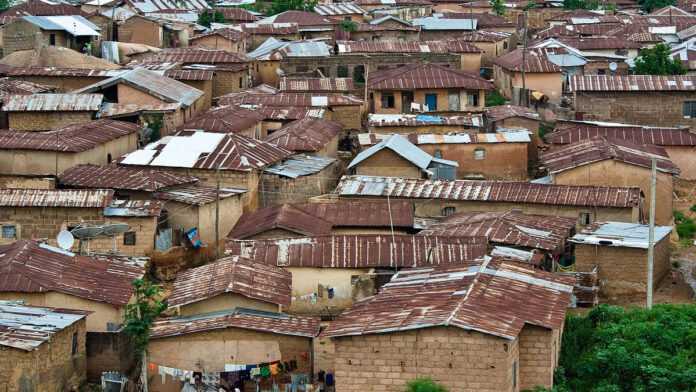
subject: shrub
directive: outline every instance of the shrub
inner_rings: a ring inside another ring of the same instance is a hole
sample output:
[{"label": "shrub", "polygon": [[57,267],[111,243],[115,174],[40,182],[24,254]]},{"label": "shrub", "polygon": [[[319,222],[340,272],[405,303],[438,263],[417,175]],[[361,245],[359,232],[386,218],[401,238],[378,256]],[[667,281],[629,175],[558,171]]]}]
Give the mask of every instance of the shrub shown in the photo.
[{"label": "shrub", "polygon": [[492,91],[486,93],[485,100],[485,106],[487,107],[504,105],[506,102],[505,98],[496,90],[492,90]]},{"label": "shrub", "polygon": [[406,392],[447,392],[447,389],[443,386],[435,382],[429,378],[418,378],[407,383],[407,387]]}]

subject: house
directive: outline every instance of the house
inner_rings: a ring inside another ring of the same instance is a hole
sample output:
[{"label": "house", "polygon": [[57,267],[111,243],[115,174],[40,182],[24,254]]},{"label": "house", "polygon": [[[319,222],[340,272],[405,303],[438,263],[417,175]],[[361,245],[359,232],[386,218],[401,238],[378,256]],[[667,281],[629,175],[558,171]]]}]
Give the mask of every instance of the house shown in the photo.
[{"label": "house", "polygon": [[696,76],[671,76],[627,75],[623,76],[595,75],[588,76],[576,75],[569,79],[568,89],[572,96],[576,119],[585,120],[599,120],[644,125],[658,124],[662,126],[696,126]]},{"label": "house", "polygon": [[371,176],[390,175],[407,178],[429,178],[449,180],[456,178],[456,171],[459,165],[456,161],[443,159],[441,153],[433,155],[429,154],[412,143],[406,138],[400,135],[394,134],[360,152],[348,165],[348,169],[352,174]]},{"label": "house", "polygon": [[370,93],[370,112],[382,114],[411,113],[413,105],[421,107],[427,112],[441,112],[482,111],[485,103],[485,92],[493,88],[492,84],[479,76],[462,71],[433,64],[426,63],[408,65],[394,69],[378,71],[369,75],[367,86]]},{"label": "house", "polygon": [[397,234],[408,234],[414,231],[416,226],[412,203],[401,201],[390,202],[361,200],[351,201],[337,199],[332,201],[289,203],[260,209],[243,215],[226,238],[244,240],[292,238],[298,238],[334,234],[391,234],[392,230]]},{"label": "house", "polygon": [[[564,79],[561,67],[551,60],[549,56],[554,49],[531,48],[524,53],[522,49],[516,49],[493,60],[494,78],[495,86],[505,98],[512,99],[518,89],[525,88],[531,91],[538,91],[548,98],[551,103],[559,103],[563,92],[562,88]],[[521,75],[524,70],[524,81]]]},{"label": "house", "polygon": [[375,19],[380,17],[390,15],[408,21],[416,18],[428,16],[432,14],[433,3],[427,0],[396,0],[385,2],[381,0],[355,0],[354,3],[367,11]]},{"label": "house", "polygon": [[369,133],[380,134],[391,134],[395,133],[408,134],[436,134],[440,135],[452,133],[461,133],[477,131],[483,128],[484,121],[481,114],[471,113],[452,115],[416,114],[377,114],[369,113],[368,118],[367,125]]},{"label": "house", "polygon": [[169,10],[192,11],[199,13],[202,11],[210,9],[210,6],[205,1],[193,0],[163,0],[159,1],[143,0],[136,1],[130,0],[125,3],[125,6],[135,12],[144,14],[151,13],[157,13]]},{"label": "house", "polygon": [[44,94],[22,95],[9,95],[3,99],[2,111],[7,114],[8,125],[10,129],[18,131],[40,131],[55,130],[65,126],[81,123],[87,123],[94,119],[102,104],[103,100],[103,94]]},{"label": "house", "polygon": [[638,56],[640,49],[653,45],[644,45],[641,43],[621,37],[607,37],[593,36],[591,37],[560,37],[559,41],[571,47],[584,52],[591,52],[595,55],[606,55],[610,57],[615,56],[624,56],[627,58],[632,59]]},{"label": "house", "polygon": [[641,126],[627,124],[592,122],[573,122],[559,122],[556,129],[551,133],[545,135],[546,142],[555,145],[566,145],[601,136],[610,139],[621,139],[640,145],[656,145],[663,148],[673,163],[678,167],[680,172],[679,177],[688,180],[696,180],[696,169],[692,162],[691,155],[696,143],[696,135],[685,128],[676,128]]},{"label": "house", "polygon": [[477,19],[453,18],[442,18],[438,16],[429,16],[411,20],[414,26],[420,26],[421,30],[420,35],[420,39],[432,41],[445,39],[468,32],[473,31],[477,29]]},{"label": "house", "polygon": [[262,139],[266,134],[263,125],[264,118],[262,114],[257,111],[234,105],[214,107],[201,114],[185,123],[181,128],[184,129],[195,129],[202,130],[206,132],[225,133],[233,133],[256,139]]},{"label": "house", "polygon": [[296,153],[303,153],[326,157],[335,158],[337,155],[339,135],[343,129],[341,124],[337,122],[311,118],[296,120],[277,130],[264,139],[265,141],[282,147]]},{"label": "house", "polygon": [[516,39],[517,27],[516,21],[510,21],[504,16],[500,16],[493,13],[474,13],[462,12],[460,8],[453,12],[443,12],[441,18],[468,19],[476,20],[476,31],[485,32],[508,33],[511,37],[516,36],[512,39]]},{"label": "house", "polygon": [[81,164],[91,164],[100,165],[107,164],[118,157],[137,149],[140,129],[136,124],[104,119],[91,122],[66,126],[50,132],[28,132],[7,130],[0,132],[0,176],[7,180],[12,179],[18,182],[4,184],[8,187],[21,187],[21,178],[54,177],[73,166]]},{"label": "house", "polygon": [[[600,295],[606,302],[615,303],[620,300],[622,304],[627,300],[644,301],[647,291],[647,280],[648,272],[647,268],[649,227],[645,225],[610,222],[597,222],[583,229],[570,239],[575,248],[575,270],[580,271],[589,271],[597,267],[600,283]],[[660,282],[669,272],[671,268],[670,256],[671,248],[669,239],[672,226],[656,226],[654,240],[653,287],[658,287]]]},{"label": "house", "polygon": [[116,30],[119,42],[139,44],[142,44],[157,48],[170,48],[185,47],[189,45],[189,29],[185,24],[168,19],[159,18],[152,15],[132,14],[126,19],[118,22]]},{"label": "house", "polygon": [[257,24],[297,24],[300,39],[324,39],[333,42],[335,39],[335,32],[338,22],[334,19],[312,12],[296,10],[290,10],[258,20]]},{"label": "house", "polygon": [[421,267],[442,268],[447,266],[462,265],[482,257],[486,253],[487,243],[485,237],[466,237],[422,236],[387,234],[358,234],[354,235],[329,235],[288,239],[242,241],[227,240],[226,255],[237,255],[264,264],[280,267],[292,273],[292,302],[287,311],[293,314],[319,315],[331,319],[357,301],[370,297],[398,270]]},{"label": "house", "polygon": [[656,223],[665,225],[672,221],[673,205],[673,177],[679,175],[679,169],[669,158],[663,148],[652,145],[639,145],[626,140],[605,138],[601,136],[558,147],[542,154],[540,158],[541,165],[550,173],[552,183],[568,185],[594,185],[639,187],[646,197],[646,205],[650,205],[650,182],[651,160],[655,159],[657,163],[656,212]]},{"label": "house", "polygon": [[[274,89],[261,91],[252,90],[229,94],[218,98],[218,105],[239,105],[288,110],[302,110],[305,114],[309,109],[312,113],[311,117],[321,118],[341,123],[344,129],[362,129],[363,100],[355,96],[336,93],[317,94],[311,93],[280,92]],[[269,134],[292,119],[284,116],[283,121],[270,129],[266,128]],[[319,116],[321,109],[325,112]]]},{"label": "house", "polygon": [[215,73],[209,70],[195,69],[166,69],[164,72],[164,76],[183,83],[194,89],[196,89],[203,92],[202,102],[199,106],[199,110],[203,110],[208,109],[212,104],[213,98],[213,84]]},{"label": "house", "polygon": [[100,38],[99,28],[82,16],[76,15],[38,16],[28,15],[19,17],[6,24],[2,28],[3,53],[5,56],[18,51],[36,49],[42,46],[59,46],[82,51],[86,45],[91,45]]},{"label": "house", "polygon": [[[456,38],[436,41],[342,41],[337,42],[336,49],[338,63],[336,69],[336,73],[350,75],[349,69],[344,72],[344,68],[351,64],[360,64],[361,58],[363,63],[367,65],[368,74],[387,69],[426,62],[474,73],[478,73],[481,65],[481,50],[472,44]],[[367,55],[368,61],[364,60]]]},{"label": "house", "polygon": [[[142,278],[144,270],[141,266],[113,257],[101,257],[81,256],[50,246],[32,241],[23,240],[7,245],[0,245],[0,270],[3,276],[13,276],[12,280],[4,280],[0,286],[0,300],[23,301],[26,305],[66,309],[66,305],[73,309],[88,313],[78,333],[78,346],[85,348],[85,340],[79,341],[79,337],[86,329],[86,347],[87,377],[91,380],[99,380],[103,371],[128,371],[132,365],[132,349],[121,329],[126,306],[133,298],[132,280]],[[35,371],[39,369],[34,362],[32,367]],[[54,364],[58,361],[51,356],[51,360]]]},{"label": "house", "polygon": [[326,77],[318,78],[294,77],[293,78],[283,77],[279,80],[279,91],[284,92],[300,92],[323,93],[329,93],[334,92],[346,94],[352,94],[358,92],[354,84],[354,81],[350,78],[330,78]]},{"label": "house", "polygon": [[21,386],[26,389],[56,392],[79,387],[86,380],[86,351],[85,318],[88,312],[66,309],[27,306],[19,302],[0,301],[0,328],[3,332],[0,346],[3,353],[0,362],[0,382],[11,391],[16,390]]},{"label": "house", "polygon": [[162,209],[166,211],[167,225],[171,230],[171,244],[180,246],[182,238],[188,234],[191,229],[195,229],[200,240],[204,245],[214,249],[219,240],[224,237],[225,233],[232,229],[243,212],[248,189],[225,186],[218,188],[201,184],[193,184],[191,185],[179,185],[160,189],[153,194],[153,198],[162,202]]},{"label": "house", "polygon": [[270,165],[264,169],[259,186],[259,190],[262,206],[266,207],[279,204],[304,201],[308,198],[323,195],[331,192],[335,187],[342,172],[342,165],[334,158],[315,155],[295,154],[280,162]]},{"label": "house", "polygon": [[[380,373],[369,371],[381,367],[395,368],[384,391],[402,391],[405,383],[413,379],[413,374],[426,374],[452,392],[476,390],[515,391],[542,386],[550,389],[553,385],[553,377],[558,361],[566,309],[571,302],[572,284],[569,280],[549,273],[528,269],[514,262],[486,258],[482,261],[442,268],[416,268],[398,272],[377,295],[355,304],[340,315],[322,333],[322,337],[331,338],[335,347],[334,361],[337,392],[363,388],[365,384],[373,385],[381,383]],[[403,369],[414,369],[411,374]],[[531,302],[530,297],[540,299]]]},{"label": "house", "polygon": [[[56,89],[55,87],[11,78],[7,77],[0,78],[0,100],[3,100],[12,95],[29,95],[45,93],[54,93]],[[5,129],[9,127],[6,114],[0,112],[0,128]]]},{"label": "house", "polygon": [[168,306],[176,309],[177,315],[187,316],[232,310],[236,308],[252,309],[270,312],[279,312],[290,304],[291,292],[291,273],[279,267],[257,263],[235,256],[223,258],[199,267],[189,269],[178,274],[174,282],[172,291],[167,300]]},{"label": "house", "polygon": [[383,43],[391,41],[419,41],[420,27],[414,26],[410,23],[404,20],[391,15],[386,15],[370,20],[369,22],[357,23],[354,31],[349,32],[350,39],[353,41],[382,41]]},{"label": "house", "polygon": [[553,271],[558,262],[570,261],[573,255],[568,239],[575,234],[576,220],[571,218],[543,215],[526,214],[516,210],[512,210],[504,212],[471,212],[457,213],[446,217],[442,220],[424,227],[417,235],[463,236],[474,236],[485,235],[495,251],[503,252],[510,248],[532,253],[531,262],[549,271]]},{"label": "house", "polygon": [[[102,69],[96,68],[92,69],[82,68],[66,68],[51,66],[43,67],[26,65],[21,67],[9,67],[3,72],[6,76],[15,80],[41,84],[55,87],[58,93],[67,93],[117,75],[125,71],[118,69]],[[48,56],[48,54],[43,55]]]},{"label": "house", "polygon": [[249,41],[247,44],[247,50],[251,51],[256,49],[264,42],[270,38],[274,38],[291,41],[301,39],[299,28],[297,23],[258,23],[258,21],[253,23],[243,23],[238,26],[238,29],[243,32],[247,33]]},{"label": "house", "polygon": [[[296,77],[305,78],[316,76],[323,77],[328,76],[327,69],[310,69],[310,65],[317,59],[322,59],[330,56],[330,46],[320,40],[308,40],[286,41],[271,37],[265,41],[253,51],[248,53],[249,57],[256,60],[255,69],[255,80],[274,86],[278,86],[279,80],[287,74],[291,74]],[[288,63],[293,65],[288,67]]]},{"label": "house", "polygon": [[[183,130],[174,135],[152,143],[139,150],[126,155],[118,161],[119,165],[156,168],[182,175],[197,177],[201,183],[213,187],[217,186],[218,180],[222,187],[247,190],[242,197],[245,209],[255,209],[259,202],[259,183],[262,169],[290,157],[291,152],[275,145],[236,134],[215,133],[192,130]],[[192,194],[190,200],[197,203],[196,196]],[[211,196],[215,201],[214,192]]]},{"label": "house", "polygon": [[112,116],[116,113],[121,114],[134,112],[138,113],[143,110],[158,112],[164,108],[164,113],[149,113],[138,116],[143,122],[158,123],[159,127],[158,131],[161,136],[166,136],[176,128],[192,118],[205,107],[204,93],[183,83],[143,68],[136,68],[77,90],[78,93],[91,93],[100,92],[109,97],[105,115]]},{"label": "house", "polygon": [[487,31],[480,30],[463,33],[456,38],[458,39],[473,44],[482,51],[481,62],[481,67],[486,68],[490,68],[493,66],[493,62],[496,58],[505,54],[514,48],[514,42],[510,33],[495,31]]},{"label": "house", "polygon": [[505,132],[511,130],[528,130],[531,138],[531,143],[528,150],[528,157],[530,161],[536,161],[538,157],[538,148],[543,143],[539,131],[541,123],[541,118],[538,113],[531,109],[526,107],[513,105],[500,105],[486,108],[485,115],[486,129],[490,132]]},{"label": "house", "polygon": [[258,20],[258,16],[251,12],[243,8],[239,7],[215,7],[214,10],[222,14],[225,20],[225,23],[229,24],[236,25],[244,23],[252,23]]},{"label": "house", "polygon": [[[456,179],[487,179],[526,180],[528,176],[527,164],[529,159],[528,153],[531,141],[528,130],[519,130],[496,133],[467,133],[429,134],[424,133],[403,135],[410,143],[428,154],[457,163],[456,172]],[[379,134],[358,134],[359,141],[362,147],[372,146],[384,141],[391,136]],[[382,175],[396,175],[388,172]]]},{"label": "house", "polygon": [[193,37],[188,41],[191,46],[199,46],[211,49],[220,49],[232,52],[242,53],[246,53],[246,47],[247,41],[246,34],[237,30],[230,28],[223,28],[219,29],[216,29],[209,32],[197,35]]},{"label": "house", "polygon": [[577,186],[501,181],[471,181],[467,180],[445,181],[391,177],[343,176],[335,191],[340,198],[351,199],[357,198],[382,200],[388,197],[392,200],[407,200],[414,203],[416,216],[425,217],[438,217],[451,215],[456,212],[487,211],[491,212],[518,209],[525,213],[549,215],[578,219],[578,225],[584,225],[589,215],[590,223],[599,220],[610,220],[629,222],[642,222],[644,215],[642,191],[636,187]]},{"label": "house", "polygon": [[322,16],[338,21],[351,21],[357,23],[364,22],[367,11],[353,3],[346,2],[339,4],[319,4],[314,6],[314,12]]},{"label": "house", "polygon": [[[208,386],[217,388],[222,381],[232,389],[251,390],[263,385],[270,389],[275,384],[278,389],[291,387],[290,378],[310,378],[312,371],[312,341],[319,333],[320,323],[318,318],[299,316],[241,308],[186,317],[170,317],[155,321],[151,329],[148,347],[148,390],[155,392],[181,390],[187,383],[181,381],[180,374],[200,372]],[[251,369],[265,368],[269,373],[282,374],[277,377],[251,380],[247,366]],[[282,373],[278,371],[282,363]],[[289,382],[281,382],[285,378]]]}]

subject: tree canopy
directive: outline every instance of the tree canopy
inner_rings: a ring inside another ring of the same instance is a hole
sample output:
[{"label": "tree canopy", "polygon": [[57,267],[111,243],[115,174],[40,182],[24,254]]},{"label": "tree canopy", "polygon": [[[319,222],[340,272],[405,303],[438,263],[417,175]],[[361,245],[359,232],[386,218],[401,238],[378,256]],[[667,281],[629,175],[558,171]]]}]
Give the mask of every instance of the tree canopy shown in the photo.
[{"label": "tree canopy", "polygon": [[124,317],[124,332],[132,337],[135,350],[140,356],[147,348],[149,340],[150,329],[156,318],[166,309],[167,305],[158,299],[162,291],[161,287],[153,284],[146,280],[138,279],[133,282],[135,301],[127,305]]},{"label": "tree canopy", "polygon": [[673,59],[670,55],[670,50],[667,45],[660,43],[651,48],[642,49],[638,57],[636,58],[634,70],[635,74],[644,75],[681,75],[687,72],[681,61]]},{"label": "tree canopy", "polygon": [[556,375],[554,391],[635,392],[681,391],[692,392],[696,389],[696,305],[657,305],[650,310],[640,308],[628,309],[613,306],[601,305],[584,316],[568,316],[565,324],[559,368]]},{"label": "tree canopy", "polygon": [[676,0],[638,0],[638,4],[639,3],[643,11],[648,12],[652,12],[653,10],[676,4]]},{"label": "tree canopy", "polygon": [[503,0],[490,0],[490,3],[493,10],[495,14],[499,16],[503,16],[505,13],[505,4]]},{"label": "tree canopy", "polygon": [[209,12],[204,12],[199,15],[197,23],[206,27],[210,27],[212,23],[224,23],[225,21],[224,15],[218,11],[207,11]]}]

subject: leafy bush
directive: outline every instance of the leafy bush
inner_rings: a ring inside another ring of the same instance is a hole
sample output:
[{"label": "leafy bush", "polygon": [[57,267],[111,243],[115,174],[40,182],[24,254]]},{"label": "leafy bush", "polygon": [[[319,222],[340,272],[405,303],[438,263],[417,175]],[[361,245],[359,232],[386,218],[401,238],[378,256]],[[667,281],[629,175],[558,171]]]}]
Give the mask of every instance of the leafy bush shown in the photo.
[{"label": "leafy bush", "polygon": [[696,204],[694,205],[692,205],[689,210],[693,212],[696,212]]},{"label": "leafy bush", "polygon": [[660,43],[651,48],[645,48],[640,50],[640,54],[635,60],[634,73],[640,75],[679,75],[686,74],[687,70],[680,60],[676,60],[671,56],[670,47],[664,44]]},{"label": "leafy bush", "polygon": [[616,306],[600,305],[585,316],[568,316],[566,321],[559,367],[555,379],[555,391],[633,392],[681,391],[692,392],[696,384],[696,305],[657,305],[650,310],[638,308],[626,310]]},{"label": "leafy bush", "polygon": [[447,389],[443,386],[435,382],[429,378],[418,378],[407,383],[407,387],[406,392],[447,392]]},{"label": "leafy bush", "polygon": [[[675,211],[673,213],[677,231],[680,240],[685,240],[692,239],[696,233],[696,223],[691,219],[685,216],[685,214],[679,211]],[[693,211],[694,206],[692,206]]]},{"label": "leafy bush", "polygon": [[506,103],[506,99],[500,94],[498,90],[493,90],[491,91],[486,93],[485,100],[485,106],[487,107],[504,105]]}]

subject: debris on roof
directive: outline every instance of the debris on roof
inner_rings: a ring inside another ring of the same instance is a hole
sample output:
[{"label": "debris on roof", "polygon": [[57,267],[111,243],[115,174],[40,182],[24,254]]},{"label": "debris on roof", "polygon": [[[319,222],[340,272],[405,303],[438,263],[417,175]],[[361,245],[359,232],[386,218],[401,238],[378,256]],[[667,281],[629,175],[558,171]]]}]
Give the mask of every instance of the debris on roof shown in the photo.
[{"label": "debris on roof", "polygon": [[154,193],[153,196],[156,200],[173,201],[193,205],[202,205],[216,202],[218,198],[222,200],[231,197],[239,196],[247,192],[247,189],[241,188],[221,187],[218,192],[216,187],[199,184],[183,184],[161,189]]},{"label": "debris on roof", "polygon": [[157,200],[123,200],[117,199],[112,201],[108,206],[104,208],[103,213],[104,217],[159,217],[162,211],[163,203]]},{"label": "debris on roof", "polygon": [[526,107],[513,105],[498,105],[500,106],[486,107],[486,116],[492,121],[500,121],[509,118],[517,117],[521,117],[533,120],[540,121],[540,117],[538,113]]},{"label": "debris on roof", "polygon": [[435,126],[441,125],[445,126],[458,125],[464,126],[461,128],[480,127],[483,125],[483,120],[481,115],[475,113],[459,115],[445,115],[423,114],[380,114],[370,113],[368,116],[368,126],[373,127],[391,127],[395,126],[404,127]]},{"label": "debris on roof", "polygon": [[565,318],[566,307],[570,306],[574,279],[562,277],[498,258],[486,260],[443,268],[419,268],[399,271],[376,295],[354,304],[352,308],[345,311],[322,332],[323,336],[334,337],[394,332],[439,326],[446,326],[479,332],[511,340],[515,340],[526,323],[550,329],[561,329]]},{"label": "debris on roof", "polygon": [[174,173],[169,171],[138,167],[113,165],[101,166],[86,164],[82,164],[71,167],[59,175],[59,182],[64,186],[83,188],[95,188],[152,192],[171,186],[196,183],[198,178]]},{"label": "debris on roof", "polygon": [[39,84],[28,81],[6,77],[0,79],[0,99],[4,99],[11,95],[26,95],[39,94],[53,92],[56,88],[52,86]]},{"label": "debris on roof", "polygon": [[264,139],[265,141],[282,147],[288,150],[296,152],[318,152],[325,148],[332,140],[336,139],[343,128],[341,124],[331,121],[320,119],[307,118],[296,120],[277,130]]},{"label": "debris on roof", "polygon": [[96,189],[77,189],[73,190],[63,189],[0,189],[0,207],[50,207],[73,208],[104,208],[111,202],[114,193],[112,190]]},{"label": "debris on roof", "polygon": [[178,274],[174,282],[172,292],[168,300],[168,306],[178,307],[209,299],[225,293],[234,293],[252,299],[288,307],[291,302],[291,296],[292,274],[286,270],[271,265],[255,263],[237,256],[223,258],[199,267],[189,269]]},{"label": "debris on roof", "polygon": [[0,301],[0,346],[9,347],[26,351],[32,351],[38,349],[43,343],[51,342],[54,335],[77,322],[87,316],[89,312],[77,310],[49,308],[45,307],[27,306],[20,302]]},{"label": "debris on roof", "polygon": [[[615,222],[596,222],[584,228],[578,233],[573,236],[569,241],[579,244],[588,244],[601,246],[622,247],[648,249],[649,226],[635,223]],[[655,243],[656,243],[669,236],[672,230],[672,226],[655,226]]]},{"label": "debris on roof", "polygon": [[103,99],[103,94],[82,94],[78,93],[64,94],[52,94],[14,95],[8,95],[3,101],[3,105],[2,110],[8,112],[33,112],[56,111],[96,111],[100,109]]}]

